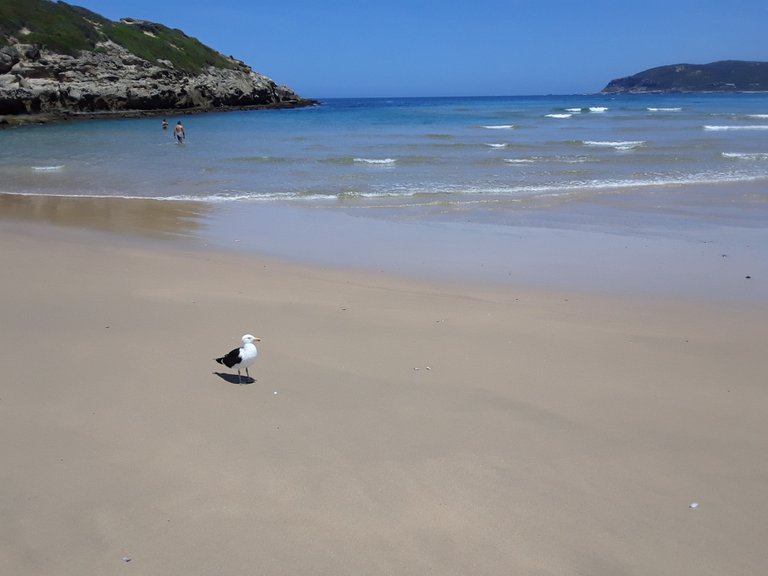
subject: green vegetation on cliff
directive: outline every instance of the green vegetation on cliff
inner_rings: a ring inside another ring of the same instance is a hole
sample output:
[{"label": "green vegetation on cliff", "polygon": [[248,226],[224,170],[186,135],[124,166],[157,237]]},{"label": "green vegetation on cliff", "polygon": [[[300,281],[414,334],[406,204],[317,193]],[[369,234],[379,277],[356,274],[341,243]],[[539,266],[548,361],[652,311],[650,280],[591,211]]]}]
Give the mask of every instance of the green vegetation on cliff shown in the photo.
[{"label": "green vegetation on cliff", "polygon": [[122,46],[137,56],[158,65],[161,60],[170,61],[176,69],[194,74],[199,73],[209,66],[232,69],[246,69],[245,65],[228,58],[178,30],[158,24],[128,19],[118,22],[113,22],[89,10],[62,2],[53,2],[49,0],[0,0],[0,47],[8,44],[11,36],[24,43],[39,45],[56,52],[74,55],[81,51],[97,51],[99,42],[111,41]]}]

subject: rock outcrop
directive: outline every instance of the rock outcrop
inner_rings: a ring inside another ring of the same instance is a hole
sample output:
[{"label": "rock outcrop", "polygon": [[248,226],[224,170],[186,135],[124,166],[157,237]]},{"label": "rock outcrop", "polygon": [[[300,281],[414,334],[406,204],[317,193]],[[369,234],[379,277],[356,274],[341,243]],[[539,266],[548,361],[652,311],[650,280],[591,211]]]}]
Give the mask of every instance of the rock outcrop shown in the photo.
[{"label": "rock outcrop", "polygon": [[657,67],[627,77],[611,80],[601,93],[673,93],[696,92],[759,92],[768,91],[768,62],[758,62],[729,60],[700,65],[694,64],[680,64]]},{"label": "rock outcrop", "polygon": [[[256,72],[240,61],[214,52],[218,65],[201,65],[198,70],[183,69],[169,59],[157,58],[153,61],[143,58],[102,33],[91,49],[77,50],[70,54],[51,49],[44,44],[29,42],[30,30],[23,28],[0,38],[0,110],[0,116],[48,115],[55,118],[99,114],[129,115],[138,113],[199,111],[251,107],[291,107],[311,105],[315,102],[303,99],[291,90]],[[129,19],[115,24],[139,29],[147,38],[157,38],[153,30],[170,31],[210,51],[195,40],[157,24]],[[87,19],[98,33],[102,25]]]}]

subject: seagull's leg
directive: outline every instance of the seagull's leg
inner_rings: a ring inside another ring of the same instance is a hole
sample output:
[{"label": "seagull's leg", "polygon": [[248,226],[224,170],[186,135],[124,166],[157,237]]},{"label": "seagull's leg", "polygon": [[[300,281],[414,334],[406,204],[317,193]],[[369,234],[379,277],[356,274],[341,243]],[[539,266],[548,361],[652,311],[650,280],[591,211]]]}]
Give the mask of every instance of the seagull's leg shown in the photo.
[{"label": "seagull's leg", "polygon": [[239,369],[237,369],[238,373],[239,384],[242,384],[241,374]]},{"label": "seagull's leg", "polygon": [[249,374],[248,367],[246,367],[247,380],[251,380],[251,378]]}]

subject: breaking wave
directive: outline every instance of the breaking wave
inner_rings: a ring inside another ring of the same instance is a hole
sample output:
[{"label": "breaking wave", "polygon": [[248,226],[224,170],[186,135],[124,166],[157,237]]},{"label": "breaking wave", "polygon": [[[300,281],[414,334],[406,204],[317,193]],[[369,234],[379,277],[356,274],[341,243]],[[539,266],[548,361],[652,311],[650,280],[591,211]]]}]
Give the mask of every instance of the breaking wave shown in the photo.
[{"label": "breaking wave", "polygon": [[364,158],[354,158],[353,161],[357,163],[369,164],[374,165],[391,165],[395,164],[398,160],[391,158],[376,159]]},{"label": "breaking wave", "polygon": [[722,155],[724,158],[728,158],[740,160],[768,160],[768,153],[764,152],[758,153],[735,153],[723,152]]},{"label": "breaking wave", "polygon": [[54,165],[50,166],[33,166],[32,169],[35,172],[50,172],[59,171],[63,169],[66,165]]},{"label": "breaking wave", "polygon": [[763,130],[768,130],[768,125],[705,125],[704,128],[705,131],[740,131]]},{"label": "breaking wave", "polygon": [[613,148],[617,150],[631,150],[638,147],[644,146],[646,142],[644,141],[583,141],[583,145],[590,147],[605,148]]}]

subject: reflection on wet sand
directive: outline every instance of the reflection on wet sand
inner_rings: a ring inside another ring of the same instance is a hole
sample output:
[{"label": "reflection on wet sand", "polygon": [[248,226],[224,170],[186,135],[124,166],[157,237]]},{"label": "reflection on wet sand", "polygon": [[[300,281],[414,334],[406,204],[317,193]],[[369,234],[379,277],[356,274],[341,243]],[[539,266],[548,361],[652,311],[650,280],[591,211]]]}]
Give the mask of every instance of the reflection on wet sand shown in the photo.
[{"label": "reflection on wet sand", "polygon": [[0,220],[28,221],[150,237],[178,237],[198,235],[202,227],[202,221],[213,212],[213,206],[200,202],[166,201],[147,199],[97,198],[4,194],[0,194]]}]

